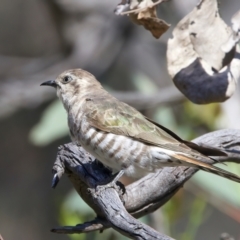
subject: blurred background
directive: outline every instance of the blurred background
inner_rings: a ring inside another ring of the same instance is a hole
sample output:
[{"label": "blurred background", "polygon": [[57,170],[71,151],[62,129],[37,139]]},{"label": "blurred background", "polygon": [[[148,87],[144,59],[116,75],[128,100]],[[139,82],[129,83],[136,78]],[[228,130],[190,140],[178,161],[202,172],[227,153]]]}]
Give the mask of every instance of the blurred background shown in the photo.
[{"label": "blurred background", "polygon": [[[239,88],[232,98],[225,103],[200,106],[195,105],[186,100],[174,86],[167,72],[166,59],[166,44],[176,23],[196,5],[197,0],[172,0],[161,5],[158,9],[159,17],[171,23],[172,27],[158,40],[154,39],[151,34],[142,27],[135,25],[125,16],[116,16],[113,11],[119,2],[107,0],[51,0],[47,1],[37,0],[2,0],[0,11],[0,148],[1,155],[0,164],[0,233],[5,240],[21,240],[32,239],[36,240],[99,239],[127,239],[111,230],[107,230],[102,233],[96,233],[77,235],[57,235],[50,232],[51,227],[62,225],[75,225],[94,217],[93,213],[74,191],[66,176],[63,177],[55,190],[51,189],[51,169],[56,156],[58,146],[70,141],[68,134],[66,115],[53,90],[38,86],[44,81],[53,79],[65,70],[79,67],[89,71],[110,91],[122,100],[132,104],[149,117],[174,131],[183,138],[190,140],[207,132],[222,128],[240,128],[240,93]],[[205,173],[197,173],[172,200],[162,208],[142,220],[156,229],[177,239],[186,240],[219,239],[222,232],[227,232],[237,240],[240,239],[240,185]],[[222,18],[229,24],[231,17],[240,7],[239,0],[221,1],[219,6]],[[240,174],[240,167],[235,164],[228,164],[228,170]]]}]

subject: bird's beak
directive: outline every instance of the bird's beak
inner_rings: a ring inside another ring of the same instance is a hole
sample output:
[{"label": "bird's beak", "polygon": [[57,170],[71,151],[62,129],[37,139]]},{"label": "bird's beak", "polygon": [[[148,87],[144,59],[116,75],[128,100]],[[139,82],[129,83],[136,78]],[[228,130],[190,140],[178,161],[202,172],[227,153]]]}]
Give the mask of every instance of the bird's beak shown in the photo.
[{"label": "bird's beak", "polygon": [[50,86],[55,88],[59,85],[57,85],[55,80],[49,80],[44,82],[39,86],[47,85],[45,86]]}]

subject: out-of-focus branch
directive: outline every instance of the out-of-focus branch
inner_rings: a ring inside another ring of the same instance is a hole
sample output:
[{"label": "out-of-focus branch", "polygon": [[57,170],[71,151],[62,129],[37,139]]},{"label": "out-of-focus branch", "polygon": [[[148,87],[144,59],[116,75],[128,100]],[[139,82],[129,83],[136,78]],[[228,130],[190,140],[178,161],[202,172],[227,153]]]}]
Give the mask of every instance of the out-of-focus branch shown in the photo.
[{"label": "out-of-focus branch", "polygon": [[220,240],[234,240],[234,238],[230,235],[227,233],[222,233],[220,237]]},{"label": "out-of-focus branch", "polygon": [[124,102],[140,110],[144,110],[150,108],[155,107],[162,104],[162,105],[178,103],[186,98],[173,86],[170,87],[167,87],[159,89],[157,93],[150,95],[148,95],[136,92],[123,92],[117,91],[111,92],[115,97]]},{"label": "out-of-focus branch", "polygon": [[[69,234],[78,233],[78,234],[82,233],[86,233],[99,230],[101,231],[107,228],[112,227],[106,219],[98,218],[97,218],[91,221],[80,224],[79,224],[75,226],[57,227],[52,230],[52,232],[56,232],[62,234]],[[0,239],[1,240],[1,237]]]},{"label": "out-of-focus branch", "polygon": [[[153,234],[151,239],[170,239],[161,234],[159,236],[153,229],[149,228],[136,220],[133,217],[137,218],[154,211],[170,199],[197,170],[196,168],[184,167],[167,167],[160,170],[156,173],[150,174],[126,187],[126,191],[121,197],[124,203],[124,207],[120,200],[116,189],[111,186],[105,187],[98,186],[111,180],[110,172],[100,164],[88,153],[82,148],[70,143],[60,147],[57,158],[53,168],[55,173],[55,180],[60,178],[65,170],[70,180],[79,194],[83,199],[96,213],[98,217],[93,223],[94,226],[87,225],[88,230],[94,229],[95,223],[98,230],[112,227],[118,231],[134,239],[150,239],[143,234]],[[218,147],[231,150],[240,151],[240,130],[234,130],[228,129],[214,132],[204,135],[194,140],[194,142],[200,145],[210,145],[213,147]],[[53,232],[62,233],[79,233],[84,231],[85,225],[79,225],[75,227],[59,227],[52,230]],[[232,161],[240,163],[240,153],[229,152],[227,157],[219,157],[218,160],[223,162],[228,161]],[[133,216],[132,218],[126,211],[126,210]],[[103,219],[105,220],[97,221],[98,218]],[[210,160],[208,163],[213,164]],[[142,237],[136,238],[137,235]]]},{"label": "out-of-focus branch", "polygon": [[[10,114],[16,110],[20,108],[28,108],[35,107],[43,103],[52,99],[56,96],[54,91],[50,90],[42,89],[41,90],[39,86],[41,82],[47,79],[53,79],[57,76],[53,72],[61,73],[62,69],[67,69],[71,67],[67,63],[62,66],[57,66],[50,72],[46,72],[41,76],[39,73],[38,76],[33,76],[35,79],[38,78],[40,82],[33,81],[29,79],[21,82],[19,81],[13,81],[1,84],[0,97],[0,117],[6,115]],[[140,110],[148,109],[149,108],[154,107],[160,104],[170,104],[178,102],[184,99],[184,97],[176,88],[172,86],[173,87],[167,87],[159,90],[158,93],[150,95],[145,95],[141,93],[135,92],[129,92],[113,91],[112,94],[118,99],[127,103]],[[8,107],[11,106],[11,108]]]}]

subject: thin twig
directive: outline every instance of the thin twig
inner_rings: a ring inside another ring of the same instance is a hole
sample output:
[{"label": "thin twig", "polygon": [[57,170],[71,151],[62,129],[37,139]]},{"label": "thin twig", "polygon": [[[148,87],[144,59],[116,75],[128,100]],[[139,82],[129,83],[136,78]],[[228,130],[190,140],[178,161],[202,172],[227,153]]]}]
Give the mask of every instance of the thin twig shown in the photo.
[{"label": "thin twig", "polygon": [[135,9],[128,11],[123,12],[118,15],[126,15],[132,13],[137,13],[147,10],[148,8],[152,8],[157,5],[163,2],[168,1],[170,0],[158,0],[157,2],[153,3],[153,4],[146,7],[141,8],[139,9]]}]

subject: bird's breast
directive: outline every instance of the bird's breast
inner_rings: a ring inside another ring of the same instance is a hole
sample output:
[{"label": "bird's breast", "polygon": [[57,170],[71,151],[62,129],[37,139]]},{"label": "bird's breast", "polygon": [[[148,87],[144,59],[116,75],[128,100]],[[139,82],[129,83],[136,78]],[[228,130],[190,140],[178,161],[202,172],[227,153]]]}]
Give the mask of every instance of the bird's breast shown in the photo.
[{"label": "bird's breast", "polygon": [[162,148],[154,146],[147,145],[135,139],[126,136],[105,132],[97,129],[89,125],[87,121],[85,121],[83,117],[79,124],[74,123],[70,129],[70,134],[74,136],[72,138],[83,147],[87,151],[100,161],[106,166],[116,171],[124,170],[126,175],[136,179],[140,178],[144,176],[150,172],[154,172],[158,169],[162,167],[174,165],[174,159],[172,159],[172,152]]},{"label": "bird's breast", "polygon": [[84,148],[105,165],[117,171],[124,170],[126,174],[134,178],[138,178],[145,175],[150,171],[146,170],[146,166],[150,165],[146,163],[149,161],[148,150],[148,146],[136,140],[134,140],[126,136],[118,135],[101,131],[89,126],[87,122],[82,122],[79,130],[77,136],[78,141]]}]

